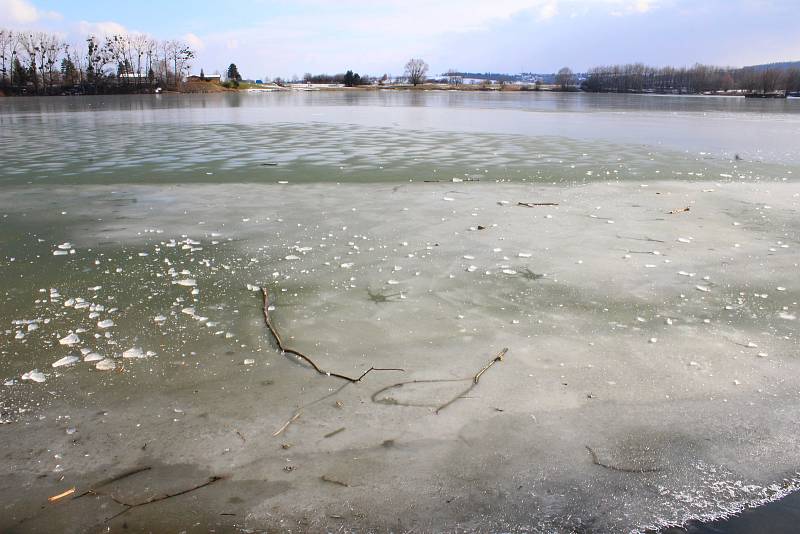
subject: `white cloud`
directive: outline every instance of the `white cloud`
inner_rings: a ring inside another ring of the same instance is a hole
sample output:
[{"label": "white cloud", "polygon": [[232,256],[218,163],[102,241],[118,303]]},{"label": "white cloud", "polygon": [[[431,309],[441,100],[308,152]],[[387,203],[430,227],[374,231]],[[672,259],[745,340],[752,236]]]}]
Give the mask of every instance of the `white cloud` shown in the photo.
[{"label": "white cloud", "polygon": [[183,36],[183,40],[187,42],[195,51],[202,51],[205,47],[205,43],[200,37],[193,33],[189,32]]},{"label": "white cloud", "polygon": [[54,11],[44,11],[39,9],[29,1],[25,0],[0,0],[0,24],[7,25],[29,25],[44,20],[57,20],[61,18],[60,14]]},{"label": "white cloud", "polygon": [[104,21],[96,22],[82,21],[78,23],[78,28],[80,33],[86,35],[94,35],[98,36],[113,35],[122,35],[130,33],[123,25],[113,21]]}]

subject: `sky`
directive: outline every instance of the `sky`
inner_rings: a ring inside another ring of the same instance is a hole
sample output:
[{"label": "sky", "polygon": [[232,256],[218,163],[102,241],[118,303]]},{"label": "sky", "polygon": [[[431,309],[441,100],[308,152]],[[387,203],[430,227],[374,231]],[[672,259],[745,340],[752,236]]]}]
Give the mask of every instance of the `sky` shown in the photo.
[{"label": "sky", "polygon": [[223,72],[232,61],[246,78],[301,77],[305,73],[339,73],[348,69],[371,75],[400,75],[408,58],[423,58],[430,66],[430,75],[452,69],[476,72],[553,72],[566,65],[578,72],[597,65],[637,62],[658,66],[701,63],[736,66],[800,59],[800,0],[285,0],[238,0],[234,1],[182,0],[0,0],[0,28],[49,30],[61,34],[67,41],[81,43],[87,34],[144,33],[160,39],[184,39],[197,53],[194,71]]}]

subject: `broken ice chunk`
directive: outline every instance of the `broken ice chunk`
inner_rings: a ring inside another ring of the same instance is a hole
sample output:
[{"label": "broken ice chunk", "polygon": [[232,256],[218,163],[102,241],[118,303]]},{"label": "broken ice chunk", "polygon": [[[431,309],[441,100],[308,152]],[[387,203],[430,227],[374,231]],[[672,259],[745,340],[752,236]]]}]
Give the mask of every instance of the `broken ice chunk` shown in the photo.
[{"label": "broken ice chunk", "polygon": [[190,279],[186,278],[188,279],[183,279],[175,281],[174,283],[178,285],[189,287],[192,287],[196,286],[196,280],[194,279]]},{"label": "broken ice chunk", "polygon": [[116,367],[116,363],[113,359],[109,358],[105,358],[100,361],[95,365],[95,369],[101,371],[105,371],[114,370]]},{"label": "broken ice chunk", "polygon": [[103,356],[99,354],[94,352],[91,352],[84,356],[84,362],[93,362],[103,360],[104,358]]},{"label": "broken ice chunk", "polygon": [[126,350],[122,353],[122,358],[144,358],[145,354],[141,348],[137,347],[133,347]]},{"label": "broken ice chunk", "polygon": [[106,320],[99,321],[97,324],[98,328],[106,329],[111,327],[114,326],[114,322],[110,319],[106,319]]},{"label": "broken ice chunk", "polygon": [[51,365],[55,368],[59,367],[71,365],[80,360],[77,356],[69,355],[71,356],[66,356],[58,360]]},{"label": "broken ice chunk", "polygon": [[30,380],[35,382],[40,383],[44,382],[46,378],[44,374],[36,369],[35,369],[23,374],[21,377],[22,380]]},{"label": "broken ice chunk", "polygon": [[79,337],[74,333],[72,333],[59,340],[59,344],[70,346],[79,343],[80,341]]}]

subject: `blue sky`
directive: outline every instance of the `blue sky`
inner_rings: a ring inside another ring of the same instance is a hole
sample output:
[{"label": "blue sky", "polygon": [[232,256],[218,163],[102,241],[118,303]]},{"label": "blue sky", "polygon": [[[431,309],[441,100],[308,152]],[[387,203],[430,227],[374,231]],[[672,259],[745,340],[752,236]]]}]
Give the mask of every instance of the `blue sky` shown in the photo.
[{"label": "blue sky", "polygon": [[476,71],[517,72],[521,71],[552,72],[565,65],[579,71],[594,65],[630,62],[683,65],[699,62],[738,66],[757,63],[800,59],[800,0],[312,0],[162,1],[56,0],[0,0],[0,27],[45,29],[62,33],[67,40],[79,42],[86,33],[140,32],[159,38],[184,38],[199,52],[195,65],[207,72],[222,71],[232,61],[246,77],[302,76],[304,72],[341,72],[349,68],[369,74],[400,74],[408,57],[424,57],[434,74],[451,68]]}]

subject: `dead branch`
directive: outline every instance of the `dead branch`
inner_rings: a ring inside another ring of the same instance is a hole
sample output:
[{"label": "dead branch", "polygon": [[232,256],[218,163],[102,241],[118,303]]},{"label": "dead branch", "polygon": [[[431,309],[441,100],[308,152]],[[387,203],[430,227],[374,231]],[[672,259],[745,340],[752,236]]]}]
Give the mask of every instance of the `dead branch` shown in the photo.
[{"label": "dead branch", "polygon": [[343,427],[324,435],[324,438],[329,438],[334,436],[342,432],[347,428]]},{"label": "dead branch", "polygon": [[282,339],[273,325],[269,313],[269,301],[267,289],[263,287],[260,288],[263,297],[263,312],[266,326],[274,338],[278,347],[282,352],[294,355],[308,363],[317,373],[328,376],[339,378],[354,383],[360,382],[370,371],[395,371],[404,372],[404,369],[394,368],[376,368],[372,367],[357,378],[353,378],[342,374],[326,371],[322,369],[308,356],[300,352],[285,346]]},{"label": "dead branch", "polygon": [[123,472],[107,479],[101,481],[92,486],[87,490],[80,494],[72,498],[75,499],[82,497],[88,494],[96,494],[98,489],[136,474],[152,469],[151,465],[143,467],[135,468]]},{"label": "dead branch", "polygon": [[539,203],[529,202],[518,202],[518,206],[528,207],[533,208],[533,207],[552,206],[559,206],[559,204],[558,203],[550,202],[543,202]]},{"label": "dead branch", "polygon": [[178,492],[149,498],[143,502],[131,504],[127,503],[116,498],[112,495],[108,495],[113,501],[122,506],[126,507],[124,510],[114,515],[106,520],[106,523],[120,516],[134,508],[150,504],[186,494],[200,489],[215,483],[225,478],[221,476],[211,476],[206,482]]},{"label": "dead branch", "polygon": [[298,418],[299,418],[302,413],[303,412],[299,411],[298,412],[294,414],[292,418],[291,418],[274,433],[273,432],[273,437],[275,437],[279,435],[293,422]]},{"label": "dead branch", "polygon": [[326,475],[322,475],[320,478],[322,481],[345,487],[350,487],[350,485],[344,482],[331,478]]},{"label": "dead branch", "polygon": [[77,488],[73,487],[59,494],[49,497],[48,500],[50,503],[56,502],[66,497],[75,493],[76,489]]},{"label": "dead branch", "polygon": [[[458,379],[437,379],[415,380],[397,383],[383,388],[377,391],[371,396],[371,400],[376,403],[381,404],[415,407],[422,407],[435,408],[435,413],[438,414],[443,410],[458,400],[463,398],[476,387],[482,375],[497,362],[502,361],[509,348],[504,348],[470,378]],[[470,385],[463,391],[442,405],[435,406],[424,404],[401,403],[392,398],[379,399],[378,396],[382,393],[391,389],[396,389],[408,384],[428,383],[459,382],[470,381]]]},{"label": "dead branch", "polygon": [[661,470],[661,467],[649,468],[640,468],[638,469],[634,468],[622,467],[604,463],[599,460],[595,451],[586,444],[585,447],[591,456],[593,464],[610,470],[629,473],[644,473],[657,472]]},{"label": "dead branch", "polygon": [[666,213],[671,214],[676,214],[690,211],[690,207],[684,207],[686,208],[675,209],[668,212]]},{"label": "dead branch", "polygon": [[498,362],[502,360],[509,348],[504,348],[474,376],[474,383],[478,384],[481,375],[493,365]]},{"label": "dead branch", "polygon": [[617,234],[616,238],[624,239],[628,239],[640,241],[654,242],[661,243],[665,243],[665,241],[651,238],[647,236],[643,237],[624,236]]}]

